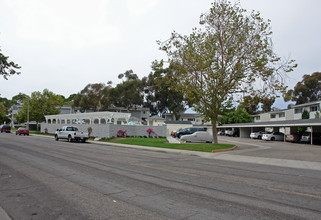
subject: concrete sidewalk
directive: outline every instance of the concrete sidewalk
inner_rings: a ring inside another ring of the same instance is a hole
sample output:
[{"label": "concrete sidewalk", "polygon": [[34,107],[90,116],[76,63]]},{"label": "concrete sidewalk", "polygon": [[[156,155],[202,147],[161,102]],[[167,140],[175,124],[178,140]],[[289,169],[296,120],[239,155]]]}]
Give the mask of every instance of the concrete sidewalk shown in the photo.
[{"label": "concrete sidewalk", "polygon": [[175,138],[172,137],[172,136],[168,136],[166,137],[169,143],[180,143],[180,141]]}]

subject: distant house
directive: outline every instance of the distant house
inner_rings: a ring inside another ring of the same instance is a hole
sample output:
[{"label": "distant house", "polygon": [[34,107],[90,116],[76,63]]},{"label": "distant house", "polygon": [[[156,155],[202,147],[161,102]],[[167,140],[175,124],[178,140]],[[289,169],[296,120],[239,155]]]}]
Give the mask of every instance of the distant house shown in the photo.
[{"label": "distant house", "polygon": [[156,115],[151,117],[150,117],[146,119],[147,125],[152,126],[157,126],[164,125],[165,123],[165,119],[160,117]]},{"label": "distant house", "polygon": [[20,103],[19,103],[12,105],[9,109],[9,113],[8,117],[9,116],[11,120],[11,126],[14,126],[14,124],[18,123],[15,117],[22,108],[23,104],[22,102]]},{"label": "distant house", "polygon": [[[176,121],[187,121],[194,125],[200,125],[204,124],[204,119],[200,114],[196,113],[180,113],[180,116],[178,120]],[[165,114],[165,116],[166,122],[171,121],[175,121],[174,118],[173,114],[169,113]]]},{"label": "distant house", "polygon": [[136,118],[141,119],[144,121],[148,118],[150,117],[150,110],[149,108],[141,107],[132,108],[128,110],[128,109],[121,107],[111,107],[107,109],[109,110],[108,111],[114,112],[127,113],[131,113],[131,116]]},{"label": "distant house", "polygon": [[143,125],[144,121],[142,119],[135,117],[131,116],[128,123],[130,125]]}]

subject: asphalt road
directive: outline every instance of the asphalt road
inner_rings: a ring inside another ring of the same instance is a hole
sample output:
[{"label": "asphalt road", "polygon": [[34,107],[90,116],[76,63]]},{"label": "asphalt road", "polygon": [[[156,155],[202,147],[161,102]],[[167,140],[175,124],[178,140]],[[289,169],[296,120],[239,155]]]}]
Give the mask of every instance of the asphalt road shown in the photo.
[{"label": "asphalt road", "polygon": [[321,171],[271,166],[203,158],[195,156],[173,154],[161,152],[100,145],[89,143],[70,143],[63,141],[56,142],[51,138],[32,136],[27,137],[10,134],[0,134],[0,207],[13,219],[122,219],[304,219],[321,219]]}]

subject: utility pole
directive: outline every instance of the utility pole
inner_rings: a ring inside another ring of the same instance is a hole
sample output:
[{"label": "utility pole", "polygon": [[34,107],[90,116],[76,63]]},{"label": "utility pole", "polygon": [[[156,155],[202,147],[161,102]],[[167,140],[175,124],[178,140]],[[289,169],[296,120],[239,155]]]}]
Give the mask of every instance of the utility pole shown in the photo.
[{"label": "utility pole", "polygon": [[27,115],[27,128],[29,131],[29,96],[28,98],[28,102]]}]

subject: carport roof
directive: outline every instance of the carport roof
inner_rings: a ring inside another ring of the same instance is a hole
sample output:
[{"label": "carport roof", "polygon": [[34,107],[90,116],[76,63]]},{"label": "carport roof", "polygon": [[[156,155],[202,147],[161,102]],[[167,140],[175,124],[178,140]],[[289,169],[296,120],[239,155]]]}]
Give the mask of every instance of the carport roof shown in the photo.
[{"label": "carport roof", "polygon": [[246,123],[226,124],[217,127],[220,128],[233,128],[258,127],[289,127],[308,126],[306,127],[315,126],[321,126],[321,118],[317,119],[305,119],[295,120],[275,121],[260,122]]}]

